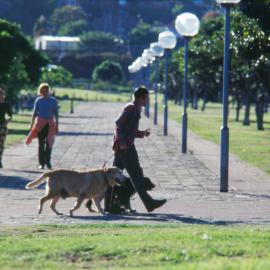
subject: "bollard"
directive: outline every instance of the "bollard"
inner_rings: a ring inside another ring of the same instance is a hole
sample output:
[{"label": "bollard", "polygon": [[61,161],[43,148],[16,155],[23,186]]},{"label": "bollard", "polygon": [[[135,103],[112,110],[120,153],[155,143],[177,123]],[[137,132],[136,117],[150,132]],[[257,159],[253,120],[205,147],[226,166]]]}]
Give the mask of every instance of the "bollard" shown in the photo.
[{"label": "bollard", "polygon": [[70,113],[73,114],[74,112],[74,106],[73,101],[74,103],[74,97],[71,98],[70,109]]}]

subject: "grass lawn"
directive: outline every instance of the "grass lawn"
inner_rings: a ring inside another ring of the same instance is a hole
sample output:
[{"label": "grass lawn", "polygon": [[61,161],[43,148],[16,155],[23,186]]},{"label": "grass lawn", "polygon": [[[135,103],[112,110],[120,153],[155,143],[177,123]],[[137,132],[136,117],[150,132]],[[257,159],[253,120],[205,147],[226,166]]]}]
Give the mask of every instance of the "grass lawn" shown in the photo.
[{"label": "grass lawn", "polygon": [[60,96],[61,97],[66,96],[83,99],[84,100],[92,101],[109,102],[127,102],[131,100],[132,91],[130,94],[126,93],[115,93],[103,91],[90,91],[78,89],[62,88],[55,88],[55,90],[56,96]]},{"label": "grass lawn", "polygon": [[[251,109],[251,126],[242,126],[243,110],[241,111],[240,122],[235,122],[235,113],[234,109],[230,108],[229,118],[230,140],[230,151],[240,157],[241,159],[250,163],[270,174],[269,159],[270,161],[270,114],[265,114],[265,118],[264,131],[256,131],[256,120],[254,110],[254,108]],[[220,144],[220,128],[222,124],[222,108],[221,104],[208,103],[205,111],[198,110],[194,110],[189,107],[188,110],[188,128],[197,134],[204,138],[217,144]],[[169,104],[169,117],[181,123],[182,117],[183,107],[178,106],[171,102]],[[162,113],[162,107],[160,103],[159,108],[159,112]],[[163,119],[159,119],[160,123],[162,123]]]},{"label": "grass lawn", "polygon": [[87,225],[65,226],[44,225],[40,226],[0,228],[0,269],[106,269],[163,269],[204,270],[208,269],[231,270],[270,270],[270,227],[232,227],[196,225],[168,226],[143,226],[111,225]]}]

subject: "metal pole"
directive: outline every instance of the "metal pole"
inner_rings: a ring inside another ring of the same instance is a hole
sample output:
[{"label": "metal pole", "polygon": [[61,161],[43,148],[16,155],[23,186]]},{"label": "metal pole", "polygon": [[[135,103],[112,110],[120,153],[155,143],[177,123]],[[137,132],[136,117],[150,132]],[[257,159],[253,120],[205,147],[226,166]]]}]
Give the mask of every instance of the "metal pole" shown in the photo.
[{"label": "metal pole", "polygon": [[[147,89],[150,89],[150,78],[151,70],[150,63],[146,68],[146,85]],[[148,119],[150,116],[150,94],[147,102],[147,103],[145,107],[145,114]]]},{"label": "metal pole", "polygon": [[188,123],[187,108],[188,103],[187,99],[188,83],[188,43],[189,41],[187,37],[185,37],[184,40],[184,46],[185,50],[184,59],[184,79],[183,92],[184,106],[184,110],[182,116],[182,153],[187,153],[187,127]]},{"label": "metal pole", "polygon": [[165,50],[165,81],[164,98],[164,136],[167,136],[168,132],[168,99],[168,52],[169,54],[168,50]]},{"label": "metal pole", "polygon": [[220,192],[228,192],[228,176],[229,154],[229,139],[228,116],[228,94],[229,72],[229,54],[230,32],[230,7],[225,5],[225,28],[224,33],[225,37],[224,48],[224,56],[223,79],[223,125],[221,128],[221,150],[220,155],[221,153],[220,160]]},{"label": "metal pole", "polygon": [[154,125],[157,125],[158,111],[158,88],[157,84],[158,78],[158,63],[157,61],[159,60],[156,60],[155,63],[155,94],[154,109]]}]

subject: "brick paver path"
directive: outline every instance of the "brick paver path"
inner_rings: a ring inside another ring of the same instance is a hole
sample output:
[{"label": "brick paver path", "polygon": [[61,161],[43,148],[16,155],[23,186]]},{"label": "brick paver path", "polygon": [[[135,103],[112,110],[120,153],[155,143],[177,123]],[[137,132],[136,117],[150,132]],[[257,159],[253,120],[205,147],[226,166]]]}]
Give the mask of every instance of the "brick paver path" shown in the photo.
[{"label": "brick paver path", "polygon": [[[270,224],[270,177],[255,168],[240,161],[236,157],[231,157],[231,184],[229,193],[219,193],[218,166],[219,162],[218,147],[189,132],[189,143],[190,154],[182,155],[179,138],[180,128],[175,122],[169,121],[169,135],[164,137],[160,126],[156,127],[152,125],[152,121],[142,117],[142,128],[151,128],[152,132],[151,136],[142,140],[138,138],[136,142],[142,166],[146,176],[150,177],[156,185],[156,189],[150,193],[156,198],[166,198],[168,201],[165,206],[152,213],[147,213],[137,195],[132,200],[132,206],[137,209],[137,213],[133,215],[103,215],[89,213],[83,205],[72,218],[67,215],[60,217],[55,215],[49,208],[49,203],[45,204],[43,213],[38,216],[37,211],[38,199],[44,192],[43,188],[36,190],[24,190],[25,184],[39,175],[41,171],[37,169],[37,140],[27,147],[22,143],[9,148],[5,150],[3,162],[5,168],[1,170],[0,181],[0,224],[24,225],[42,223],[68,224],[98,222],[146,224],[147,223],[171,223],[232,224],[251,223]],[[112,103],[90,103],[82,103],[76,108],[75,113],[62,115],[60,121],[60,133],[57,137],[52,156],[52,163],[54,168],[62,168],[83,169],[102,166],[104,161],[109,158],[109,165],[112,161],[111,150],[111,144],[114,120],[124,104]],[[68,209],[74,204],[74,198],[59,201],[57,207],[61,212],[68,213]]]}]

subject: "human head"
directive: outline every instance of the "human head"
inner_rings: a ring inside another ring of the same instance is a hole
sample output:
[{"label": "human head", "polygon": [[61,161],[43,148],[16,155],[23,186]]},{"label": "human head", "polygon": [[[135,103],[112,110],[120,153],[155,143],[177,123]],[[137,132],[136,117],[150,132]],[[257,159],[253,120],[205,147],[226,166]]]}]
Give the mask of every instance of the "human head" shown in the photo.
[{"label": "human head", "polygon": [[38,88],[38,90],[37,94],[42,96],[47,97],[49,94],[50,87],[49,86],[47,83],[41,83]]},{"label": "human head", "polygon": [[135,89],[133,94],[134,98],[134,100],[140,104],[141,106],[145,106],[147,104],[149,96],[149,92],[146,88],[145,86],[139,86],[139,87]]}]

